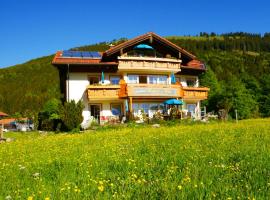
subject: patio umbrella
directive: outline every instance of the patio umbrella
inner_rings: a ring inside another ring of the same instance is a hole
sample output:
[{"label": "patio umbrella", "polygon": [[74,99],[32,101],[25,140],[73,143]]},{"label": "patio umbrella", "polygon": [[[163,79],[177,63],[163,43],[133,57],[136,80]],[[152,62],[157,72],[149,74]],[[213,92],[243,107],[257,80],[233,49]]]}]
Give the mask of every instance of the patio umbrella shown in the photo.
[{"label": "patio umbrella", "polygon": [[164,104],[167,105],[183,105],[183,101],[181,100],[173,99],[169,99],[165,101]]},{"label": "patio umbrella", "polygon": [[176,83],[176,79],[174,73],[171,73],[171,84],[175,84]]},{"label": "patio umbrella", "polygon": [[140,44],[136,46],[135,45],[134,49],[149,49],[153,50],[153,47],[149,46],[151,45],[144,44]]}]

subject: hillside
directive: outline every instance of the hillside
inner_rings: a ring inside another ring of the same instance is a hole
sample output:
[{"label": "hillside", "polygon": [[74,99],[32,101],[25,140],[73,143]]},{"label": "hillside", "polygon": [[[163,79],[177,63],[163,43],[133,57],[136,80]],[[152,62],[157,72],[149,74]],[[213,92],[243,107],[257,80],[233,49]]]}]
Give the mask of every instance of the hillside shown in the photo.
[{"label": "hillside", "polygon": [[250,120],[243,120],[238,123],[216,123],[184,125],[186,124],[178,124],[156,128],[144,125],[116,128],[103,128],[99,130],[86,132],[82,134],[76,134],[16,133],[6,133],[7,137],[17,138],[13,142],[1,144],[0,155],[1,174],[0,179],[0,199],[55,199],[59,200],[86,199],[269,199],[270,161],[270,119],[255,119]]},{"label": "hillside", "polygon": [[[235,109],[239,111],[240,118],[246,118],[262,116],[270,116],[270,34],[267,33],[263,36],[257,34],[239,33],[231,33],[218,35],[214,34],[201,33],[200,36],[173,36],[167,37],[170,41],[184,48],[193,53],[206,63],[208,71],[202,77],[201,85],[209,86],[211,89],[208,100],[205,101],[208,111],[217,111],[224,108],[232,117]],[[12,114],[19,112],[25,115],[39,112],[45,102],[54,97],[61,98],[59,91],[58,79],[58,72],[51,64],[52,56],[48,56],[33,60],[23,64],[14,66],[8,68],[0,69],[0,110]],[[103,51],[109,48],[107,44],[114,43],[119,43],[127,39],[122,38],[109,43],[103,42],[98,44],[72,48],[78,50]]]}]

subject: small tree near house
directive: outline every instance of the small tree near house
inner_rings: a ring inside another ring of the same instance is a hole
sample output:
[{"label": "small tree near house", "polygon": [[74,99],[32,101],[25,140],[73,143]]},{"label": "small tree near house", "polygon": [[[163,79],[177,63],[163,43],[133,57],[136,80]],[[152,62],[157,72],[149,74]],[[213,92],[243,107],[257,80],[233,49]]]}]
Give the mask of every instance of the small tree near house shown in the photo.
[{"label": "small tree near house", "polygon": [[80,101],[76,103],[73,99],[72,101],[68,102],[65,102],[63,107],[60,112],[60,117],[64,126],[64,128],[68,131],[74,130],[75,129],[79,130],[80,128],[80,124],[81,124],[83,120],[82,113],[84,107],[82,102]]}]

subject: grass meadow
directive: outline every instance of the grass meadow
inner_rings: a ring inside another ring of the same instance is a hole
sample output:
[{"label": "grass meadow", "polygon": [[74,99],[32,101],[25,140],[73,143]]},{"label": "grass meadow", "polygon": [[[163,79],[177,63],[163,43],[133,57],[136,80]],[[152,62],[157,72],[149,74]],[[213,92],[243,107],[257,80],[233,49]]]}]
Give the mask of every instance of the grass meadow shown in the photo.
[{"label": "grass meadow", "polygon": [[26,199],[30,200],[41,199],[45,200],[78,199],[270,199],[270,119],[257,119],[253,120],[243,120],[236,124],[232,122],[223,123],[195,124],[191,125],[187,124],[163,125],[159,128],[153,128],[149,126],[136,126],[117,128],[105,128],[78,134],[41,134],[37,132],[29,133],[5,133],[6,137],[17,138],[12,142],[0,144],[0,199]]}]

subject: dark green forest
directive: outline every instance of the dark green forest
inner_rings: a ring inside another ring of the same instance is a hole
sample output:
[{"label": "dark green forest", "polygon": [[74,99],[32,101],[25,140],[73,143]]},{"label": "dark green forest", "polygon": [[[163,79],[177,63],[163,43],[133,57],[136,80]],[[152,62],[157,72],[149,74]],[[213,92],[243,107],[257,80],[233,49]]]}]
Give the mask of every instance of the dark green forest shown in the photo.
[{"label": "dark green forest", "polygon": [[[233,118],[235,109],[237,109],[240,118],[265,117],[270,117],[270,32],[263,35],[238,32],[218,35],[214,33],[201,33],[197,36],[173,36],[167,37],[170,41],[182,47],[196,55],[200,59],[205,62],[207,69],[206,73],[201,75],[201,85],[210,87],[209,99],[203,102],[208,111],[212,111],[217,112],[222,109],[226,111]],[[51,63],[53,56],[46,56],[18,65],[6,68],[0,69],[0,110],[10,114],[20,113],[24,116],[30,116],[37,115],[43,108],[46,102],[53,98],[60,99],[59,78],[58,71]],[[117,44],[126,40],[124,37],[119,40],[114,40],[110,42],[102,42],[97,44],[73,48],[73,50],[102,51],[108,49],[111,43]]]}]

